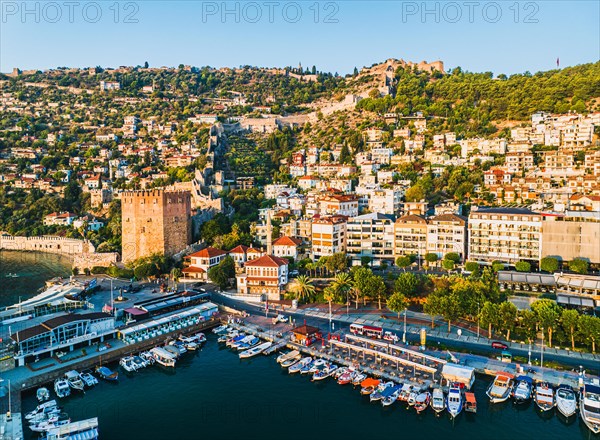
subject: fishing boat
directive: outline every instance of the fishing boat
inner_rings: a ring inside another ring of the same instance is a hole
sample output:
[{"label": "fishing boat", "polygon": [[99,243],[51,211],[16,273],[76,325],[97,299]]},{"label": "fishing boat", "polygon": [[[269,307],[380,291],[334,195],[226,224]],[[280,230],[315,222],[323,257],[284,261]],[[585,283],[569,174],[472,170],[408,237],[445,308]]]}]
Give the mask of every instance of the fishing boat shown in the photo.
[{"label": "fishing boat", "polygon": [[416,401],[414,406],[418,414],[419,413],[420,413],[427,409],[428,406],[430,405],[431,395],[432,394],[427,391],[421,393],[417,396]]},{"label": "fishing boat", "polygon": [[334,374],[338,368],[337,365],[333,364],[326,364],[326,365],[319,370],[318,370],[313,374],[312,379],[314,381],[319,381],[327,378]]},{"label": "fishing boat", "polygon": [[88,371],[84,371],[79,374],[79,375],[84,384],[89,388],[94,386],[98,384],[98,379],[91,374],[92,373]]},{"label": "fishing boat", "polygon": [[463,409],[464,403],[462,391],[459,385],[455,383],[453,383],[448,390],[448,394],[446,402],[447,409],[451,417],[454,418],[458,416]]},{"label": "fishing boat", "polygon": [[399,395],[398,398],[399,401],[408,402],[409,397],[413,390],[413,385],[407,383],[403,384],[403,385]]},{"label": "fishing boat", "polygon": [[26,414],[25,417],[26,420],[30,420],[40,414],[43,414],[49,410],[59,409],[56,400],[50,400],[39,405],[32,411]]},{"label": "fishing boat", "polygon": [[361,388],[360,393],[363,395],[369,395],[374,392],[377,387],[379,386],[380,382],[379,380],[372,378],[365,378],[360,384]]},{"label": "fishing boat", "polygon": [[84,383],[79,376],[78,372],[74,370],[70,370],[65,373],[64,377],[67,381],[70,387],[75,390],[82,391],[84,390]]},{"label": "fishing boat", "polygon": [[595,434],[600,433],[600,385],[584,384],[584,386],[580,396],[580,415],[586,426]]},{"label": "fishing boat", "polygon": [[472,392],[465,392],[465,400],[464,409],[466,412],[475,413],[477,412],[477,404],[475,394]]},{"label": "fishing boat", "polygon": [[153,355],[153,354],[148,351],[144,351],[139,353],[139,356],[147,362],[148,362],[148,365],[153,365],[156,361],[156,360]]},{"label": "fishing boat", "polygon": [[248,337],[248,335],[242,333],[229,338],[226,342],[226,346],[229,347],[233,347],[234,345]]},{"label": "fishing boat", "polygon": [[[309,374],[311,371],[316,361],[319,361],[319,359],[315,360],[313,360],[305,365],[300,369],[300,373],[303,374]],[[318,370],[315,370],[312,372],[316,371]]]},{"label": "fishing boat", "polygon": [[345,385],[351,383],[353,376],[354,372],[350,370],[347,370],[337,378],[337,383],[341,385]]},{"label": "fishing boat", "polygon": [[139,356],[135,355],[133,356],[132,357],[132,361],[137,371],[138,370],[146,367],[149,365],[149,361],[146,360]]},{"label": "fishing boat", "polygon": [[353,375],[352,382],[353,386],[357,386],[361,384],[361,382],[367,378],[366,374],[363,373],[357,370],[356,370]]},{"label": "fishing boat", "polygon": [[238,344],[235,348],[239,351],[241,351],[249,349],[254,347],[260,344],[261,342],[260,338],[253,336],[252,336],[250,340],[244,343]]},{"label": "fishing boat", "polygon": [[230,329],[229,328],[227,325],[222,325],[220,326],[215,328],[211,331],[215,334],[220,334],[225,332]]},{"label": "fishing boat", "polygon": [[228,340],[233,338],[239,335],[240,334],[239,331],[235,330],[230,332],[229,332],[226,334],[219,336],[218,340],[216,340],[220,343],[226,343]]},{"label": "fishing boat", "polygon": [[442,388],[435,388],[432,392],[431,407],[437,415],[442,412],[446,409],[446,402],[444,394]]},{"label": "fishing boat", "polygon": [[170,354],[178,360],[182,353],[179,349],[179,348],[173,345],[168,345],[168,344],[161,348],[170,353]]},{"label": "fishing boat", "polygon": [[537,406],[541,411],[545,412],[551,410],[555,405],[554,391],[551,385],[547,382],[538,382],[535,387],[535,393],[534,400]]},{"label": "fishing boat", "polygon": [[576,395],[574,391],[571,386],[564,384],[560,384],[556,392],[556,406],[559,412],[564,416],[568,418],[573,415],[577,412],[577,399]]},{"label": "fishing boat", "polygon": [[340,376],[348,371],[348,368],[343,366],[341,367],[339,367],[332,375],[333,378],[337,380]]},{"label": "fishing boat", "polygon": [[69,396],[71,392],[71,389],[67,380],[63,379],[57,379],[54,383],[54,390],[56,394],[59,398],[63,398]]},{"label": "fishing boat", "polygon": [[505,372],[501,372],[497,374],[494,381],[490,385],[486,393],[489,398],[491,403],[498,403],[506,401],[509,397],[511,393],[512,389],[513,381],[513,375]]},{"label": "fishing boat", "polygon": [[298,352],[299,353],[294,356],[290,357],[281,362],[281,367],[286,368],[290,367],[292,365],[297,362],[301,358],[301,354]]},{"label": "fishing boat", "polygon": [[381,401],[382,405],[382,406],[386,407],[391,405],[398,400],[398,396],[403,386],[399,385],[395,385],[393,386],[388,388],[384,391],[384,395]]},{"label": "fishing boat", "polygon": [[38,401],[39,402],[43,402],[47,401],[50,397],[50,393],[48,389],[44,387],[42,387],[37,389],[36,393],[36,397]]},{"label": "fishing boat", "polygon": [[133,372],[137,371],[137,368],[133,360],[133,356],[127,356],[125,357],[120,359],[119,365],[126,371],[129,372]]},{"label": "fishing boat", "polygon": [[288,372],[292,374],[295,373],[299,372],[303,367],[312,362],[312,357],[304,357],[295,363],[291,365],[288,369]]},{"label": "fishing boat", "polygon": [[94,440],[98,439],[98,418],[92,418],[84,420],[73,422],[49,429],[44,440],[74,440],[76,439]]},{"label": "fishing boat", "polygon": [[180,355],[182,355],[186,353],[187,351],[187,349],[184,343],[178,340],[176,341],[170,341],[168,345],[166,346],[174,347],[178,350]]},{"label": "fishing boat", "polygon": [[[310,368],[307,373],[314,373],[318,370],[325,366],[328,362],[324,359],[316,359],[310,364]],[[305,373],[302,369],[300,373]]]},{"label": "fishing boat", "polygon": [[117,381],[118,379],[118,372],[114,372],[107,367],[103,366],[97,366],[96,371],[101,378],[108,381]]},{"label": "fishing boat", "polygon": [[515,386],[513,392],[513,398],[515,403],[522,403],[527,401],[531,399],[532,393],[532,389],[533,381],[531,377],[527,376],[518,376],[515,380]]},{"label": "fishing boat", "polygon": [[241,358],[248,358],[256,355],[261,353],[272,345],[272,342],[268,341],[254,347],[244,351],[239,354],[240,359]]},{"label": "fishing boat", "polygon": [[381,383],[374,392],[370,394],[370,402],[382,400],[384,396],[384,392],[389,388],[395,386],[394,382],[389,381],[385,383]]},{"label": "fishing boat", "polygon": [[198,333],[189,337],[191,339],[198,344],[202,344],[202,343],[206,342],[207,339],[204,333],[200,332],[201,333]]},{"label": "fishing boat", "polygon": [[162,347],[155,347],[150,350],[151,354],[157,363],[166,367],[174,367],[176,362],[177,358],[174,354],[168,351]]},{"label": "fishing boat", "polygon": [[285,353],[281,353],[276,359],[277,363],[281,364],[283,367],[283,363],[291,359],[292,359],[296,358],[300,356],[300,352],[297,350],[293,350]]},{"label": "fishing boat", "polygon": [[407,401],[407,403],[409,406],[413,406],[416,404],[416,400],[417,396],[421,393],[415,388],[413,388],[413,390],[409,393]]}]

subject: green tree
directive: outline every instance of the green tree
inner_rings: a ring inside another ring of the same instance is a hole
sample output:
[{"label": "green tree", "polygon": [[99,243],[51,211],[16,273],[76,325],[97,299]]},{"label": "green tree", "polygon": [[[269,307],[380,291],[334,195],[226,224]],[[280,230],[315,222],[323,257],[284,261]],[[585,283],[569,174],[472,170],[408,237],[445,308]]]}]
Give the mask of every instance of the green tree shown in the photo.
[{"label": "green tree", "polygon": [[548,335],[548,346],[552,347],[552,340],[553,332],[558,324],[558,319],[561,314],[560,307],[553,301],[549,299],[541,299],[531,303],[531,308],[537,316],[539,325],[547,331]]},{"label": "green tree", "polygon": [[560,319],[561,321],[561,325],[566,334],[570,337],[571,343],[571,349],[575,351],[575,336],[577,332],[579,320],[580,316],[577,310],[571,309],[563,309]]},{"label": "green tree", "polygon": [[537,332],[537,325],[538,323],[536,314],[531,310],[522,310],[518,312],[519,324],[525,334],[525,336],[529,343],[533,342],[536,336]]},{"label": "green tree", "polygon": [[519,272],[530,272],[531,270],[531,264],[528,262],[524,261],[520,261],[515,264],[515,269]]},{"label": "green tree", "polygon": [[486,301],[480,311],[479,317],[481,326],[488,328],[488,338],[493,338],[493,327],[499,325],[499,307],[498,305],[488,301]]},{"label": "green tree", "polygon": [[438,257],[436,253],[426,253],[424,257],[429,267],[438,261]]},{"label": "green tree", "polygon": [[457,294],[451,293],[451,294],[442,296],[442,309],[441,314],[448,322],[448,334],[451,330],[451,323],[463,317],[463,310],[461,306],[461,301]]},{"label": "green tree", "polygon": [[295,280],[293,285],[291,289],[295,294],[297,299],[302,301],[306,301],[310,300],[313,296],[315,292],[315,288],[308,276],[304,275],[299,275]]},{"label": "green tree", "polygon": [[551,257],[544,257],[540,262],[540,268],[541,270],[546,272],[553,273],[557,271],[559,266],[559,262],[558,259]]},{"label": "green tree", "polygon": [[406,270],[406,267],[410,266],[412,263],[412,262],[409,256],[398,256],[396,260],[396,265],[404,270]]},{"label": "green tree", "polygon": [[473,262],[469,261],[470,262],[466,262],[465,266],[465,270],[472,273],[475,273],[479,271],[479,265],[477,262]]},{"label": "green tree", "polygon": [[372,260],[373,259],[369,256],[362,256],[360,260],[361,262],[361,266],[366,267],[368,267],[370,264]]},{"label": "green tree", "polygon": [[399,320],[400,316],[400,313],[405,310],[409,306],[409,302],[405,295],[399,292],[396,292],[390,296],[387,300],[387,305],[388,309],[392,311],[397,313]]},{"label": "green tree", "polygon": [[228,285],[231,278],[235,277],[235,263],[232,257],[228,256],[222,260],[219,264],[210,268],[208,272],[208,276],[210,280],[217,284],[221,290],[225,289]]},{"label": "green tree", "polygon": [[447,253],[444,257],[445,260],[448,260],[453,262],[457,264],[460,262],[460,256],[458,253],[454,252],[449,252],[451,253]]},{"label": "green tree", "polygon": [[502,270],[504,270],[505,267],[503,263],[498,261],[494,261],[492,264],[492,271],[496,273]]},{"label": "green tree", "polygon": [[587,261],[579,258],[570,261],[569,264],[569,269],[579,274],[587,274],[588,272],[588,265],[589,265]]},{"label": "green tree", "polygon": [[399,293],[407,297],[414,297],[417,293],[420,283],[418,276],[411,272],[406,272],[401,274],[400,274],[394,283],[394,292]]},{"label": "green tree", "polygon": [[336,295],[335,289],[331,286],[329,286],[324,289],[323,294],[324,299],[328,302],[329,308],[329,315],[331,318],[332,314],[332,303],[335,299]]},{"label": "green tree", "polygon": [[593,316],[585,315],[581,315],[578,322],[578,331],[584,341],[590,341],[592,348],[592,353],[595,353],[596,342],[600,339],[600,318]]},{"label": "green tree", "polygon": [[451,260],[445,259],[442,262],[442,266],[445,270],[449,271],[454,269],[455,265],[455,262]]},{"label": "green tree", "polygon": [[335,275],[333,280],[332,285],[338,295],[346,302],[348,301],[348,297],[351,290],[353,286],[353,282],[352,277],[347,273],[343,272]]},{"label": "green tree", "polygon": [[423,306],[423,311],[431,317],[431,328],[434,329],[435,316],[442,315],[444,306],[445,306],[442,293],[438,291],[435,291],[428,296]]},{"label": "green tree", "polygon": [[336,273],[346,270],[348,266],[348,259],[345,253],[341,252],[340,253],[336,253],[331,256],[327,259],[326,264],[327,269],[331,272]]},{"label": "green tree", "polygon": [[498,315],[499,327],[506,332],[506,339],[510,341],[510,336],[511,332],[514,328],[516,322],[517,314],[517,308],[512,302],[506,301],[501,303],[498,310]]}]

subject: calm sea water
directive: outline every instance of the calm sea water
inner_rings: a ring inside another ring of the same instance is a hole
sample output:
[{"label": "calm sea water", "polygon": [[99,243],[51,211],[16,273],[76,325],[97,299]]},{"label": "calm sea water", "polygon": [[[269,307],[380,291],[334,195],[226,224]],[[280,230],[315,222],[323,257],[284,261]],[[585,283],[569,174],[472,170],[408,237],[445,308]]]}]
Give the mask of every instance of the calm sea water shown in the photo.
[{"label": "calm sea water", "polygon": [[[0,308],[17,303],[19,301],[19,297],[24,300],[37,294],[39,289],[44,287],[46,280],[58,276],[68,277],[70,273],[71,262],[68,258],[58,255],[33,252],[7,251],[0,251]],[[17,277],[9,276],[16,273]]]},{"label": "calm sea water", "polygon": [[[518,407],[511,402],[491,405],[484,393],[489,381],[479,377],[475,386],[478,403],[478,414],[461,414],[453,423],[446,414],[437,418],[430,409],[420,416],[399,402],[387,408],[369,401],[350,385],[341,386],[331,379],[313,383],[308,376],[290,375],[275,362],[275,356],[260,356],[247,360],[240,360],[236,353],[218,345],[214,336],[210,335],[205,347],[200,352],[184,354],[174,370],[154,366],[130,375],[121,370],[118,384],[103,382],[83,395],[75,395],[61,401],[65,411],[75,420],[99,416],[101,438],[114,440],[127,439],[232,439],[297,440],[310,438],[361,439],[375,438],[442,439],[446,440],[461,439],[589,439],[594,438],[578,418],[567,424],[558,414],[540,415],[532,404]],[[36,404],[34,394],[23,396],[23,411],[31,410]]]}]

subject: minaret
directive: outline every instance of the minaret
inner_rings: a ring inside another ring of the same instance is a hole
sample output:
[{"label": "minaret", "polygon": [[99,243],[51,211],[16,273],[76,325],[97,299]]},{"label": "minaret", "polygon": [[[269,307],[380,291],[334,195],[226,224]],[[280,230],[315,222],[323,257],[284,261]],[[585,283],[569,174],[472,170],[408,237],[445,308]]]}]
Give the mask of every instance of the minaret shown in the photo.
[{"label": "minaret", "polygon": [[267,238],[266,236],[267,244],[267,255],[272,255],[272,231],[271,214],[271,210],[267,210],[266,227],[267,225]]}]

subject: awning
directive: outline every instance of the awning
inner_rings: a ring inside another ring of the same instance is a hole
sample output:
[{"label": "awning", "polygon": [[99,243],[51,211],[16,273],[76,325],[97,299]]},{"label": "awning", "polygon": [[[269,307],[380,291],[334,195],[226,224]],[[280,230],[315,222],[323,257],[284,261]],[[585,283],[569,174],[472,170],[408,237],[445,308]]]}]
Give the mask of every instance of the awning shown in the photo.
[{"label": "awning", "polygon": [[128,308],[124,310],[125,313],[129,313],[130,315],[137,316],[143,315],[148,313],[149,312],[133,307],[132,308]]},{"label": "awning", "polygon": [[363,380],[360,385],[364,388],[367,387],[375,387],[379,385],[380,383],[380,381],[376,379],[372,378],[368,378],[364,380]]}]

